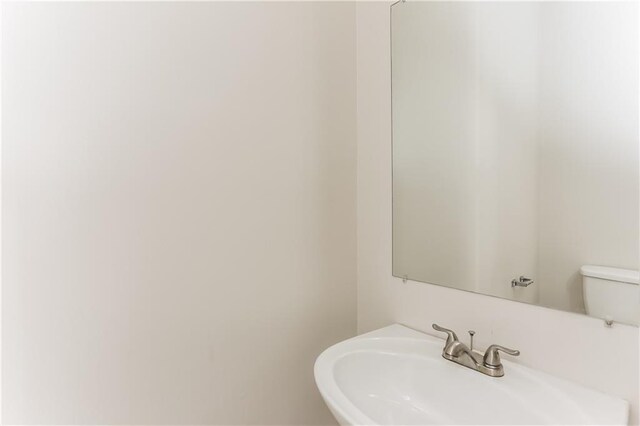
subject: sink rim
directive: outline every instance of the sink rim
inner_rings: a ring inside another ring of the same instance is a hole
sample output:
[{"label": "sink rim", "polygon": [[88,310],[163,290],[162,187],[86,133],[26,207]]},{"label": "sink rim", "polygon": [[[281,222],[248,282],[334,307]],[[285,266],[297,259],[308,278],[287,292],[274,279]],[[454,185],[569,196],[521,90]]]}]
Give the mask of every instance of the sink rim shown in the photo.
[{"label": "sink rim", "polygon": [[[358,352],[382,352],[378,349],[367,348],[367,343],[384,340],[410,340],[419,342],[430,343],[425,349],[425,357],[440,356],[444,340],[434,336],[423,333],[399,324],[396,324],[345,340],[330,347],[319,355],[314,366],[314,374],[317,387],[325,402],[338,421],[342,424],[358,425],[363,424],[379,424],[371,418],[350,400],[340,387],[334,375],[334,368],[340,359]],[[571,386],[600,394],[610,399],[615,404],[620,404],[620,411],[617,416],[627,425],[629,421],[629,403],[622,398],[604,393],[534,369],[503,359],[503,363],[508,375],[510,370],[519,370],[524,373],[535,375],[542,380],[546,379],[553,383]],[[387,353],[403,354],[404,352],[391,349]],[[452,363],[450,364],[456,368],[466,368]],[[495,378],[487,378],[491,380],[500,380]],[[621,411],[624,406],[624,417]],[[487,422],[482,419],[480,423]],[[430,346],[434,352],[428,349]],[[472,374],[481,374],[476,372]]]}]

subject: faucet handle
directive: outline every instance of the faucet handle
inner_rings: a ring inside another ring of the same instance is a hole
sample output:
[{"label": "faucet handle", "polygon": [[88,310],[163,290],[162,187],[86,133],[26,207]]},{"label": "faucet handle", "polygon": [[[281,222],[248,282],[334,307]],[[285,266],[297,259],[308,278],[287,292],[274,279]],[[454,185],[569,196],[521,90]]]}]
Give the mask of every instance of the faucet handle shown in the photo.
[{"label": "faucet handle", "polygon": [[457,342],[458,338],[454,331],[445,328],[440,326],[433,322],[432,326],[434,330],[447,333],[447,337],[446,344],[447,345],[451,344],[453,342]]},{"label": "faucet handle", "polygon": [[492,368],[496,368],[501,366],[501,362],[500,358],[499,351],[501,351],[513,356],[517,356],[520,355],[520,351],[511,349],[495,344],[488,347],[484,355],[483,360],[483,364],[487,367]]}]

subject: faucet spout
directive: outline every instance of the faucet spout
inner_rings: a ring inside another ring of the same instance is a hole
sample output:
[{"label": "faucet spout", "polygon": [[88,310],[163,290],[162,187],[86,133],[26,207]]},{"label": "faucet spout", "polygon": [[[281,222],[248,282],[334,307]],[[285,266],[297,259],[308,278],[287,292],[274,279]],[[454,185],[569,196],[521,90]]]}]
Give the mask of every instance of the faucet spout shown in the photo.
[{"label": "faucet spout", "polygon": [[443,357],[448,360],[452,361],[476,370],[482,365],[482,355],[473,351],[462,342],[454,342],[443,350]]}]

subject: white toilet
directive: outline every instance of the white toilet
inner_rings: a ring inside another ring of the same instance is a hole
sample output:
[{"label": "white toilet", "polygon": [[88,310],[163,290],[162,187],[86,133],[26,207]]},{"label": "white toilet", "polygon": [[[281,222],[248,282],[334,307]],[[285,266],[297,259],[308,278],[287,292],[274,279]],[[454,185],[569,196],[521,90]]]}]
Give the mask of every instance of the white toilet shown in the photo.
[{"label": "white toilet", "polygon": [[639,271],[599,266],[584,265],[580,270],[583,277],[583,295],[586,313],[590,316],[606,319],[611,319],[616,322],[628,324],[639,325],[640,321],[640,298]]}]

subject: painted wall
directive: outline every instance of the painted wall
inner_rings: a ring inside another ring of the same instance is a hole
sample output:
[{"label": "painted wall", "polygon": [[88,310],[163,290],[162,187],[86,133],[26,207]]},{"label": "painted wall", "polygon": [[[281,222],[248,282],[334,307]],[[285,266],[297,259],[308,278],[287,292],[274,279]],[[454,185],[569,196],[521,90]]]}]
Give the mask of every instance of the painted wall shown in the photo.
[{"label": "painted wall", "polygon": [[2,20],[2,202],[3,206],[2,309],[3,424],[325,424],[334,422],[314,386],[312,367],[316,356],[328,346],[355,334],[356,264],[355,4],[323,3],[4,3]]},{"label": "painted wall", "polygon": [[632,403],[632,422],[638,424],[639,403],[638,328],[618,324],[611,328],[605,328],[602,321],[588,317],[427,284],[412,282],[403,285],[401,279],[391,278],[391,152],[389,34],[389,4],[369,2],[357,4],[357,15],[358,184],[358,332],[365,332],[393,323],[401,323],[433,335],[431,324],[435,322],[462,332],[474,328],[479,347],[485,347],[494,342],[521,350],[522,355],[514,360],[583,385],[625,398]]}]

